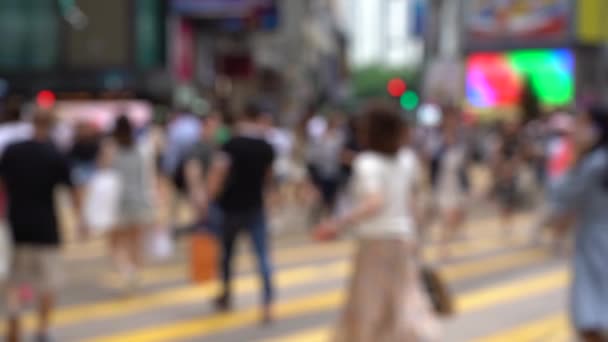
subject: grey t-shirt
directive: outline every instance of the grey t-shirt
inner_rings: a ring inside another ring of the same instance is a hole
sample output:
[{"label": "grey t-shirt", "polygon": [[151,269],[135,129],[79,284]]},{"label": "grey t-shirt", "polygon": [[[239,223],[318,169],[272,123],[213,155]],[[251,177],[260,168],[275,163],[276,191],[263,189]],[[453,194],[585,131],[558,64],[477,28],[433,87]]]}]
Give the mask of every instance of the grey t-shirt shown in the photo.
[{"label": "grey t-shirt", "polygon": [[193,160],[199,161],[203,169],[204,174],[206,174],[210,167],[214,150],[212,146],[205,142],[199,142],[194,145],[188,153],[186,160],[188,161]]},{"label": "grey t-shirt", "polygon": [[143,155],[136,145],[129,148],[119,148],[116,154],[114,162],[114,167],[120,175],[122,182],[122,206],[135,207],[139,209],[149,208],[151,201],[150,189],[151,185],[148,173],[146,169],[146,163]]}]

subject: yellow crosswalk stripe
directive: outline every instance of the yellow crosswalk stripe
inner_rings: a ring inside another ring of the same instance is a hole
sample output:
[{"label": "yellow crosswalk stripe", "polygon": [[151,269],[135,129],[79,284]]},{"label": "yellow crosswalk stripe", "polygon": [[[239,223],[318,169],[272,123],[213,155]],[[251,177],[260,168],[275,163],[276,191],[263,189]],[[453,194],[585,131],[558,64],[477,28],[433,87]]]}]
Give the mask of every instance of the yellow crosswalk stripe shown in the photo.
[{"label": "yellow crosswalk stripe", "polygon": [[[300,262],[312,262],[319,260],[342,257],[349,255],[352,251],[354,246],[351,241],[341,241],[337,243],[305,245],[278,249],[273,254],[273,258],[279,266]],[[176,265],[152,266],[144,269],[140,275],[141,285],[149,285],[159,283],[175,281],[187,281],[188,266],[181,264]],[[236,263],[239,269],[250,270],[257,266],[253,257],[248,253],[243,254],[236,258]],[[100,283],[109,288],[119,289],[123,287],[120,277],[114,274],[102,275]]]},{"label": "yellow crosswalk stripe", "polygon": [[[85,304],[59,309],[55,315],[54,322],[56,326],[75,324],[83,320],[93,321],[120,316],[121,317],[151,310],[157,310],[165,307],[196,302],[208,302],[218,290],[217,284],[211,284],[200,288],[192,286],[187,286],[126,300],[118,299],[91,304]],[[525,260],[535,261],[536,253],[522,252],[512,252],[505,255],[500,255],[482,260],[471,260],[462,264],[448,265],[441,269],[449,281],[456,281],[497,271],[509,266],[515,266],[525,264]],[[326,281],[341,279],[348,275],[350,268],[350,260],[344,258],[339,261],[322,266],[306,266],[287,269],[277,273],[277,285],[282,288],[297,285],[315,284],[322,276]],[[247,275],[235,279],[235,294],[240,295],[253,293],[257,291],[257,276]],[[26,320],[26,327],[31,328],[33,324],[33,318],[29,314]],[[470,253],[475,251],[463,245],[460,252],[468,251]],[[345,243],[343,248],[350,248],[349,244]],[[0,324],[0,333],[5,327]]]},{"label": "yellow crosswalk stripe", "polygon": [[[466,294],[457,297],[458,314],[479,310],[501,303],[506,303],[510,301],[533,296],[550,290],[559,288],[565,285],[566,273],[562,271],[556,271],[540,277],[533,277],[528,279],[495,286]],[[567,341],[568,331],[565,315],[560,314],[489,337],[481,339],[475,342],[529,342],[536,341],[540,342],[561,341]],[[324,327],[296,333],[292,335],[266,340],[266,342],[293,342],[303,341],[318,342],[327,341],[330,336],[331,329]]]},{"label": "yellow crosswalk stripe", "polygon": [[475,311],[487,307],[489,303],[504,303],[505,296],[511,300],[515,300],[527,297],[531,297],[553,290],[559,289],[565,287],[569,280],[569,272],[565,269],[554,271],[537,276],[533,276],[526,278],[503,283],[487,288],[475,291],[457,298],[456,305],[459,312],[466,312]]},{"label": "yellow crosswalk stripe", "polygon": [[[252,308],[228,314],[188,320],[174,323],[164,324],[151,328],[147,328],[106,337],[92,339],[87,342],[149,341],[147,342],[176,340],[188,338],[201,337],[227,330],[254,324],[258,318],[258,313],[256,309]],[[528,297],[532,297],[544,292],[563,288],[566,284],[568,278],[566,269],[561,269],[539,275],[510,281],[503,284],[469,292],[457,297],[457,307],[460,314],[495,306]],[[341,289],[278,303],[276,307],[277,316],[281,319],[287,319],[311,313],[337,309],[342,303],[344,293]]]},{"label": "yellow crosswalk stripe", "polygon": [[[348,255],[352,250],[353,244],[349,241],[340,241],[329,244],[320,244],[292,246],[288,248],[280,248],[274,251],[274,259],[279,261],[278,265],[280,266],[298,262],[321,260],[328,259],[334,257]],[[188,262],[184,260],[175,264],[156,264],[148,265],[139,273],[139,284],[144,286],[182,281],[189,281],[188,274]],[[116,272],[108,271],[99,271],[96,269],[81,270],[70,279],[84,281],[88,279],[97,279],[97,284],[109,289],[120,290],[124,289],[124,280]],[[239,269],[246,270],[251,270],[257,266],[249,253],[239,254],[234,260]],[[188,248],[188,243],[179,243],[180,248]]]},{"label": "yellow crosswalk stripe", "polygon": [[[84,242],[82,242],[75,240],[67,243],[62,250],[65,259],[72,261],[88,261],[101,258],[107,256],[107,245],[104,238],[96,238],[92,240]],[[488,229],[498,227],[498,220],[494,217],[492,217],[479,219],[468,221],[469,231],[480,231],[484,234],[486,234],[493,229]],[[515,219],[520,220],[528,216],[529,215],[517,215]],[[438,242],[438,238],[433,238],[434,242]],[[307,237],[301,236],[305,239]]]},{"label": "yellow crosswalk stripe", "polygon": [[[350,241],[343,241],[339,243],[296,246],[285,249],[281,249],[275,253],[274,259],[278,261],[283,265],[304,261],[311,262],[334,258],[345,257],[351,254],[354,250],[354,243]],[[155,284],[182,281],[187,280],[188,269],[185,264],[153,266],[143,270],[140,275],[140,283],[145,286]],[[450,244],[454,257],[464,257],[491,251],[503,247],[503,241],[493,236],[475,240],[456,241]],[[119,289],[123,287],[122,280],[117,274],[106,274],[101,277],[99,283],[108,288]],[[539,249],[529,254],[520,256],[520,264],[527,262],[531,263],[539,261],[548,256]],[[250,270],[257,266],[249,255],[243,255],[236,260],[239,268],[245,270]],[[424,252],[426,260],[432,259],[440,247],[435,245],[425,247]],[[484,265],[480,265],[481,269],[469,267],[468,271],[472,276],[482,273],[486,269]],[[495,267],[505,269],[517,262],[506,258],[507,264],[502,266],[498,263],[494,264]],[[447,277],[452,277],[448,272]],[[467,276],[463,275],[460,279]]]},{"label": "yellow crosswalk stripe", "polygon": [[[260,319],[260,311],[254,308],[250,308],[233,313],[217,315],[201,319],[195,319],[177,323],[161,325],[156,327],[133,332],[129,332],[109,337],[104,337],[87,340],[83,342],[110,342],[133,341],[145,341],[149,342],[164,341],[170,341],[203,336],[241,326],[254,324]],[[281,318],[289,318],[298,316],[304,314],[324,311],[334,309],[339,306],[343,300],[344,292],[336,290],[311,296],[308,296],[277,304],[275,310],[277,316]]]},{"label": "yellow crosswalk stripe", "polygon": [[501,255],[489,257],[484,259],[479,262],[466,262],[442,268],[442,274],[448,282],[452,282],[467,279],[472,279],[486,274],[495,273],[524,266],[536,264],[549,260],[550,256],[545,250],[539,249],[526,249],[526,250],[515,252],[511,252]]},{"label": "yellow crosswalk stripe", "polygon": [[[472,242],[468,240],[451,242],[451,248],[454,258],[492,250],[505,242],[490,235],[491,228],[498,225],[496,218],[486,218],[470,221],[470,231],[476,231],[476,241]],[[328,248],[323,245],[292,246],[288,248],[281,248],[275,251],[275,259],[285,264],[300,261],[305,254],[308,259],[306,261],[337,257],[349,254],[352,250],[352,241],[342,241]],[[145,286],[183,281],[188,281],[188,266],[183,262],[178,264],[168,265],[150,265],[141,272],[139,281],[140,285]],[[105,257],[107,247],[104,238],[97,238],[91,241],[67,244],[63,249],[64,259],[71,261],[82,261],[93,260]],[[93,277],[98,278],[97,283],[109,289],[120,290],[125,286],[122,278],[113,272],[99,272],[95,269],[85,269],[71,275],[71,280],[79,283]],[[240,255],[237,259],[237,263],[243,270],[251,270],[255,266],[249,255]],[[433,260],[440,254],[437,246],[427,246],[424,251],[425,259]],[[304,242],[307,236],[301,235],[295,241]],[[179,246],[183,248],[188,243],[180,243]],[[433,242],[439,242],[435,238]]]},{"label": "yellow crosswalk stripe", "polygon": [[568,341],[570,338],[570,330],[568,321],[566,315],[562,313],[550,316],[515,328],[500,332],[496,334],[476,340],[475,342],[511,342],[516,341],[520,342],[553,341]]},{"label": "yellow crosswalk stripe", "polygon": [[[447,281],[451,282],[490,273],[489,270],[496,272],[521,266],[530,264],[547,259],[547,252],[540,250],[532,250],[521,253],[517,253],[486,259],[486,262],[478,263],[466,263],[443,269],[441,272]],[[324,342],[329,340],[330,336],[330,330],[326,328],[321,328],[299,333],[295,335],[265,341],[269,342]],[[515,339],[505,340],[505,342],[520,341]],[[562,334],[555,337],[561,338]],[[551,341],[562,341],[561,339]]]},{"label": "yellow crosswalk stripe", "polygon": [[331,334],[331,329],[326,327],[327,328],[317,328],[297,333],[289,336],[285,336],[271,339],[265,339],[262,341],[269,342],[326,342],[330,340]]},{"label": "yellow crosswalk stripe", "polygon": [[[115,299],[107,301],[61,308],[54,314],[53,321],[55,326],[62,326],[84,322],[89,322],[116,317],[121,317],[169,307],[173,305],[185,305],[193,303],[210,301],[219,291],[219,284],[214,282],[200,287],[192,286],[186,286],[132,298]],[[342,278],[349,272],[349,263],[341,261],[322,266],[305,266],[287,270],[279,273],[276,279],[277,287],[286,288],[293,286],[317,283],[321,276],[329,280]],[[241,295],[253,293],[258,291],[258,277],[253,275],[234,279],[235,295]],[[30,330],[34,329],[34,315],[30,314],[25,317],[25,329]],[[0,334],[4,332],[6,328],[5,324],[0,324]]]},{"label": "yellow crosswalk stripe", "polygon": [[[566,315],[560,314],[531,323],[492,336],[479,339],[473,342],[566,342],[570,340],[571,336],[568,326]],[[264,339],[265,342],[328,342],[331,336],[331,328],[315,328],[317,329],[308,330],[291,335],[270,339]]]}]

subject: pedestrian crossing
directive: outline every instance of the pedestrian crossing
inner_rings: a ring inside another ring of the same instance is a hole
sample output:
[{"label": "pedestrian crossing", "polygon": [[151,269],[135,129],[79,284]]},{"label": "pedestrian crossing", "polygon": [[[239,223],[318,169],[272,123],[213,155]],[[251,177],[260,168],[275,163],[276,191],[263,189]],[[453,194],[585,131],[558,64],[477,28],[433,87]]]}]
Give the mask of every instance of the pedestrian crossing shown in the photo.
[{"label": "pedestrian crossing", "polygon": [[566,315],[562,314],[556,314],[518,327],[505,333],[500,333],[493,336],[489,336],[478,340],[475,342],[499,342],[522,341],[546,341],[550,342],[555,341],[567,341],[571,336],[569,329]]},{"label": "pedestrian crossing", "polygon": [[[211,335],[219,330],[226,330],[236,328],[242,325],[254,325],[259,318],[259,314],[254,307],[228,314],[204,318],[197,318],[180,322],[147,328],[110,337],[89,340],[89,342],[147,341],[175,341],[187,338],[202,337]],[[457,311],[462,314],[500,304],[507,305],[512,301],[525,296],[532,296],[543,291],[562,288],[567,284],[566,272],[562,270],[527,279],[514,281],[510,283],[463,294],[457,297]],[[278,303],[277,314],[280,320],[288,319],[298,316],[326,310],[337,310],[343,304],[344,292],[339,289]],[[283,341],[292,341],[289,337]]]},{"label": "pedestrian crossing", "polygon": [[[276,266],[276,284],[279,296],[275,311],[277,322],[267,327],[259,327],[260,313],[257,306],[259,289],[255,260],[245,254],[238,258],[238,275],[235,279],[233,293],[237,302],[233,312],[215,314],[210,305],[219,288],[217,282],[196,286],[189,281],[186,244],[180,247],[180,255],[172,262],[148,267],[142,274],[141,291],[131,296],[121,296],[111,292],[103,298],[61,305],[54,317],[55,334],[59,341],[111,342],[124,341],[308,341],[326,341],[331,337],[332,325],[344,302],[345,288],[351,269],[350,257],[356,246],[352,241],[318,244],[303,239],[284,245],[278,243],[273,256]],[[569,341],[571,334],[563,305],[547,305],[529,304],[549,295],[556,298],[565,297],[570,276],[567,263],[557,259],[546,249],[530,246],[524,237],[517,236],[508,242],[497,232],[486,227],[498,225],[490,219],[472,222],[469,237],[450,243],[453,261],[438,265],[440,271],[453,289],[458,315],[445,321],[444,341]],[[114,276],[103,271],[90,279],[91,293],[106,289],[118,289],[121,282]],[[426,260],[435,260],[440,246],[434,241],[423,249]],[[24,328],[31,333],[35,328],[34,315],[26,314]],[[89,257],[85,256],[80,261],[85,268]],[[0,323],[0,334],[5,332],[6,326]]]},{"label": "pedestrian crossing", "polygon": [[[568,341],[571,336],[565,315],[559,314],[546,318],[503,332],[498,333],[494,336],[488,336],[476,340],[473,342],[503,342],[526,341],[559,342]],[[325,342],[331,339],[331,331],[327,328],[317,328],[301,333],[289,336],[285,336],[278,338],[265,340],[265,342]]]}]

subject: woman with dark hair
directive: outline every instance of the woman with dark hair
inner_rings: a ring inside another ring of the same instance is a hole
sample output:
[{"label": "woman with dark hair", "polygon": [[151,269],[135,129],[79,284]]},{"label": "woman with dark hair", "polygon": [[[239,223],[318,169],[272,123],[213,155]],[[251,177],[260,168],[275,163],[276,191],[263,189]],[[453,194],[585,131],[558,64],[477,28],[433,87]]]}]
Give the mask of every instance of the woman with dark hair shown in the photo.
[{"label": "woman with dark hair", "polygon": [[402,148],[404,125],[396,110],[386,105],[376,105],[367,110],[362,127],[363,146],[367,149],[356,157],[353,166],[352,190],[354,206],[349,212],[321,224],[315,231],[316,238],[320,240],[332,239],[345,230],[352,230],[359,239],[358,252],[354,262],[354,271],[345,308],[334,341],[362,342],[371,341],[433,341],[437,339],[438,327],[427,296],[421,286],[416,254],[417,247],[415,213],[416,196],[419,186],[418,160],[409,148]]},{"label": "woman with dark hair", "polygon": [[556,214],[575,214],[577,221],[574,261],[574,277],[571,292],[571,318],[575,327],[584,341],[608,341],[608,323],[608,209],[608,148],[608,108],[598,107],[590,110],[577,118],[574,138],[577,148],[575,167],[552,186],[552,208]]},{"label": "woman with dark hair", "polygon": [[121,195],[119,201],[118,223],[111,232],[109,238],[112,258],[117,269],[125,279],[128,287],[136,286],[137,272],[142,265],[141,247],[142,241],[142,232],[146,225],[153,223],[152,198],[151,192],[153,188],[151,171],[143,153],[136,144],[134,129],[127,116],[121,114],[116,121],[113,134],[113,138],[109,146],[105,146],[101,162],[111,165],[119,174],[121,181]]}]

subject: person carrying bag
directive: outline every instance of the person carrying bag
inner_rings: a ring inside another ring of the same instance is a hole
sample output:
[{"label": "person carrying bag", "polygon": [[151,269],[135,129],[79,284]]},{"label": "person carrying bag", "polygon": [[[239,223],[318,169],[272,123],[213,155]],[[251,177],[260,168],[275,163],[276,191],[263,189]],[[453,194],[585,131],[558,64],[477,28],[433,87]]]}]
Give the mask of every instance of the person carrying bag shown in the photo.
[{"label": "person carrying bag", "polygon": [[223,215],[214,201],[223,186],[225,169],[222,155],[218,153],[214,139],[221,125],[221,119],[219,115],[212,113],[203,119],[202,135],[199,142],[193,148],[184,164],[183,171],[183,176],[190,200],[198,219],[195,223],[193,233],[190,237],[190,277],[195,284],[202,285],[216,279],[219,273],[218,267],[220,258],[221,250],[218,238]]},{"label": "person carrying bag", "polygon": [[364,151],[354,160],[353,187],[354,207],[339,218],[331,219],[320,224],[315,230],[315,238],[322,241],[335,238],[346,229],[354,231],[358,239],[358,250],[354,262],[354,271],[350,283],[346,304],[333,341],[341,342],[392,341],[439,341],[439,324],[431,305],[431,301],[421,282],[415,222],[417,197],[419,186],[419,167],[417,157],[411,149],[402,147],[405,129],[397,110],[389,105],[379,104],[369,108],[365,114]]}]

